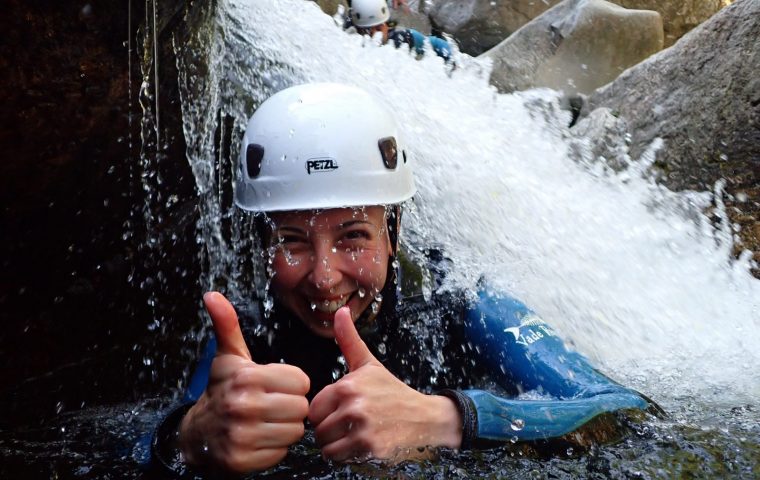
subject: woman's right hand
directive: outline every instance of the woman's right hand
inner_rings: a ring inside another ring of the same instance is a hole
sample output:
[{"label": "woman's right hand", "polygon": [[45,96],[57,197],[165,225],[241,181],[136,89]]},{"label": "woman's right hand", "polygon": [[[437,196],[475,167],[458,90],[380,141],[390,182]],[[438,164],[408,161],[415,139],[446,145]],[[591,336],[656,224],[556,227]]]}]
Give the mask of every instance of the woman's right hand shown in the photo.
[{"label": "woman's right hand", "polygon": [[191,465],[242,473],[269,468],[277,464],[286,456],[288,447],[302,438],[304,431],[304,419],[307,415],[309,406],[306,397],[310,384],[309,379],[301,369],[287,364],[260,365],[253,362],[242,335],[235,310],[228,300],[217,291],[204,294],[204,303],[212,319],[217,341],[217,351],[211,367],[208,385],[196,404],[188,412],[180,424],[179,443],[185,461]]}]

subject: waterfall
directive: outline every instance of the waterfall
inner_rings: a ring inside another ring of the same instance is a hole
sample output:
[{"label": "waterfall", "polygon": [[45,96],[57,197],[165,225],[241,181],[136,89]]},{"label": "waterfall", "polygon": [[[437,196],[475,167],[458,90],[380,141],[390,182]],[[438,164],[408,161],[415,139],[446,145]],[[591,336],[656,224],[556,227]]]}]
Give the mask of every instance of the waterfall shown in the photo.
[{"label": "waterfall", "polygon": [[749,274],[749,255],[733,260],[731,227],[716,228],[703,212],[713,203],[721,215],[721,184],[712,192],[672,192],[656,184],[645,172],[659,143],[620,173],[591,158],[588,148],[568,131],[569,114],[560,108],[560,93],[543,89],[502,96],[488,82],[489,63],[458,54],[455,70],[432,53],[417,61],[408,50],[379,45],[371,39],[345,33],[311,1],[219,0],[207,23],[188,45],[177,45],[187,152],[202,200],[199,240],[206,245],[207,287],[224,286],[230,294],[243,298],[261,293],[257,253],[252,251],[250,220],[232,206],[232,182],[245,120],[264,99],[282,88],[303,82],[330,81],[358,85],[376,96],[396,114],[416,170],[418,193],[404,220],[402,239],[411,251],[419,253],[431,244],[444,249],[457,265],[449,281],[473,289],[482,276],[492,288],[505,290],[521,299],[563,334],[564,339],[617,379],[666,403],[687,393],[708,402],[758,401],[760,382],[760,282]]}]

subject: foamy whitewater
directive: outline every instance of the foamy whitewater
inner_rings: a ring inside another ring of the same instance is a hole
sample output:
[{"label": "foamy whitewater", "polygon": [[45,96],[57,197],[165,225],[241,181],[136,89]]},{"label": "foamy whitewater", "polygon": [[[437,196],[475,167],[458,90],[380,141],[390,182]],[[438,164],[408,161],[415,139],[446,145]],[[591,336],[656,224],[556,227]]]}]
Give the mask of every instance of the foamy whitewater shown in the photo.
[{"label": "foamy whitewater", "polygon": [[185,138],[200,192],[206,196],[205,231],[213,276],[225,276],[228,285],[235,286],[240,259],[235,259],[236,240],[225,239],[214,219],[232,216],[230,202],[215,194],[222,180],[214,175],[214,129],[218,110],[234,119],[232,157],[236,158],[245,121],[261,101],[280,89],[297,83],[330,81],[358,85],[376,96],[395,112],[416,170],[418,192],[414,208],[405,213],[403,239],[414,249],[440,245],[458,266],[451,279],[458,285],[474,287],[482,275],[491,286],[517,296],[560,331],[567,341],[616,379],[666,403],[685,395],[699,398],[702,405],[743,402],[757,405],[760,393],[760,282],[748,273],[748,259],[731,260],[732,232],[714,230],[700,211],[711,202],[713,192],[676,194],[658,186],[642,173],[651,158],[635,159],[630,170],[615,174],[601,164],[571,155],[572,137],[567,126],[570,116],[558,107],[559,94],[545,89],[503,96],[487,83],[489,65],[461,54],[454,72],[432,53],[418,61],[407,51],[344,32],[311,1],[220,0],[212,30],[198,31],[197,38],[211,70],[207,85],[195,85],[192,69],[180,64],[181,80],[192,88],[183,99]]}]

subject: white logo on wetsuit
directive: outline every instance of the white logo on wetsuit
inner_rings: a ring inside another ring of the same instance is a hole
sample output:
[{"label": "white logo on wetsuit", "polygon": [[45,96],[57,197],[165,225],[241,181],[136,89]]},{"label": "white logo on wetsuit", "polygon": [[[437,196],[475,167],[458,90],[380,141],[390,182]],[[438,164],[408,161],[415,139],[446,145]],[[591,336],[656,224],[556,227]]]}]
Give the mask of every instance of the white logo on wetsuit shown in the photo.
[{"label": "white logo on wetsuit", "polygon": [[[528,346],[546,337],[552,337],[557,335],[541,318],[534,314],[530,313],[523,318],[523,320],[518,327],[513,327],[505,328],[504,331],[512,334],[515,338],[515,342],[520,345]],[[524,327],[533,327],[525,329],[521,330]]]}]

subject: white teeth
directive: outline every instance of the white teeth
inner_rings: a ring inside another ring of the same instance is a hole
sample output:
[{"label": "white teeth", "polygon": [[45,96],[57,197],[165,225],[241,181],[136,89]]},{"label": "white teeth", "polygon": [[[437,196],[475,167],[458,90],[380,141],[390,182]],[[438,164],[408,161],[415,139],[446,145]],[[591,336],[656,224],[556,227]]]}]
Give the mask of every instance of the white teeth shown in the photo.
[{"label": "white teeth", "polygon": [[311,299],[312,305],[315,305],[316,310],[325,313],[333,313],[346,304],[348,300],[349,296],[347,295],[339,299],[330,301],[330,300],[319,300]]}]

